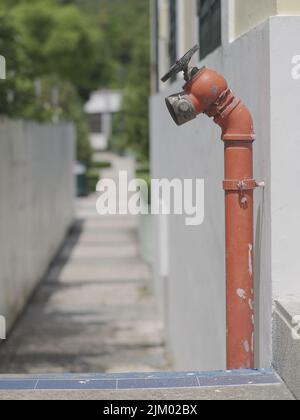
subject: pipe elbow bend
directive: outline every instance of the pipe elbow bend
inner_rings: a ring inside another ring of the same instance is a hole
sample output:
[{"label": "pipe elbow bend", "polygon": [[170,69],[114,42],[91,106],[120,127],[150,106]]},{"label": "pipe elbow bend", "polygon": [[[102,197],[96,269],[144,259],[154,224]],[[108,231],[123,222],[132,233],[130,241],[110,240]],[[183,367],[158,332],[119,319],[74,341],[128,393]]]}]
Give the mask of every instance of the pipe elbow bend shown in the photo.
[{"label": "pipe elbow bend", "polygon": [[184,91],[170,96],[166,100],[167,106],[172,117],[177,125],[182,125],[194,119],[198,115],[203,113],[214,120],[222,129],[222,140],[227,141],[254,141],[255,137],[254,138],[253,120],[249,110],[234,94],[229,88],[226,79],[221,75],[215,71],[204,67],[189,81],[184,85]]},{"label": "pipe elbow bend", "polygon": [[238,141],[236,140],[245,141],[254,141],[255,139],[254,128],[253,123],[253,119],[249,110],[244,104],[240,102],[238,106],[231,111],[228,115],[223,118],[221,117],[216,117],[215,122],[221,127],[222,131],[222,140],[227,141]]},{"label": "pipe elbow bend", "polygon": [[197,76],[188,83],[185,87],[185,91],[190,101],[194,105],[195,114],[206,113],[209,117],[213,117],[215,122],[222,128],[222,140],[233,140],[254,141],[254,135],[253,120],[249,110],[233,93],[229,88],[226,80],[223,76],[211,69],[205,68],[199,72]]}]

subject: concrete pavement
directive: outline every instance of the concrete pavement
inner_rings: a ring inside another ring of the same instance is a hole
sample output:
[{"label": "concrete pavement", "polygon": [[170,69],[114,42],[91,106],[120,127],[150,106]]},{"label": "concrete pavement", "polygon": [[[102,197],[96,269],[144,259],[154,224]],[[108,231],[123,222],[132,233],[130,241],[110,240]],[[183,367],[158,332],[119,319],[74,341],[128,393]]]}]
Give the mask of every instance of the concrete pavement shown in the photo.
[{"label": "concrete pavement", "polygon": [[[135,389],[119,390],[97,389],[39,389],[8,389],[14,379],[26,381],[38,374],[55,374],[53,378],[71,379],[67,372],[78,373],[75,381],[85,384],[89,373],[153,372],[171,370],[171,366],[167,364],[162,326],[157,316],[157,310],[151,290],[151,270],[140,258],[137,237],[137,220],[129,216],[98,217],[95,210],[96,195],[77,201],[77,219],[61,250],[36,291],[27,309],[16,325],[8,340],[0,348],[0,400],[14,399],[35,400],[77,399],[92,400],[106,399],[115,400],[149,399],[161,400],[293,400],[293,396],[282,382],[257,384],[247,380],[242,384],[234,386],[219,384],[215,386],[195,386],[191,388]],[[173,374],[166,373],[163,382]],[[111,178],[115,173],[107,173]]]},{"label": "concrete pavement", "polygon": [[239,371],[213,372],[173,372],[106,374],[63,374],[41,375],[26,375],[0,376],[0,399],[30,399],[37,400],[41,399],[50,400],[58,399],[63,400],[73,399],[82,400],[148,400],[263,400],[294,400],[293,396],[275,372],[271,370],[241,370]]},{"label": "concrete pavement", "polygon": [[77,200],[77,220],[62,249],[35,293],[27,309],[15,327],[9,338],[0,348],[0,373],[104,372],[149,371],[164,370],[166,363],[162,327],[156,316],[157,312],[151,290],[151,270],[139,257],[136,220],[129,216],[99,217],[95,212],[96,196]]},{"label": "concrete pavement", "polygon": [[0,400],[97,400],[127,401],[134,400],[155,400],[166,401],[171,400],[178,401],[191,400],[195,401],[216,400],[231,400],[235,401],[242,400],[247,401],[266,400],[283,401],[294,400],[294,398],[285,385],[279,385],[257,386],[249,386],[214,388],[193,389],[143,390],[117,391],[63,391],[59,390],[55,391],[0,391]]}]

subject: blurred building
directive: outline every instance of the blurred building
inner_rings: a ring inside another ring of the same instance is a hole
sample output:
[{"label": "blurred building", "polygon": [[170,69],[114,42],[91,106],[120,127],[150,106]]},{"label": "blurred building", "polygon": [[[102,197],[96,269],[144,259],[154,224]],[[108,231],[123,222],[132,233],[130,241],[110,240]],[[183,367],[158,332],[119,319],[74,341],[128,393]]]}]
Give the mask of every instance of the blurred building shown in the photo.
[{"label": "blurred building", "polygon": [[[255,283],[256,305],[255,336],[256,367],[269,367],[273,361],[280,372],[282,365],[281,345],[286,341],[291,348],[296,348],[297,342],[291,343],[292,316],[282,309],[282,299],[290,295],[297,300],[300,309],[300,269],[299,248],[300,226],[300,198],[295,196],[300,175],[299,122],[300,96],[300,0],[154,0],[152,4],[152,92],[150,116],[151,136],[152,178],[205,179],[205,222],[201,226],[190,228],[184,227],[184,217],[176,216],[154,220],[151,230],[155,242],[154,263],[157,293],[161,304],[161,311],[167,326],[170,347],[177,369],[224,370],[226,348],[224,235],[223,146],[220,140],[220,130],[204,115],[179,129],[172,121],[164,103],[165,96],[182,91],[182,75],[163,85],[160,80],[172,64],[196,43],[200,45],[200,55],[194,58],[194,64],[214,68],[226,77],[230,86],[247,105],[253,114],[257,139],[254,145],[255,155],[255,177],[266,184],[265,191],[255,191]],[[273,340],[276,345],[272,346],[272,323],[274,328]],[[280,330],[281,336],[275,335]]]},{"label": "blurred building", "polygon": [[272,16],[297,16],[300,12],[300,0],[255,0],[249,1],[239,0],[154,0],[151,2],[152,14],[152,86],[154,91],[164,89],[166,85],[160,83],[160,77],[167,72],[171,63],[173,63],[196,43],[200,44],[200,59],[204,59],[209,54],[220,47],[225,47],[254,28],[265,20]]},{"label": "blurred building", "polygon": [[112,131],[113,116],[121,110],[122,99],[122,95],[119,91],[105,90],[100,90],[92,93],[88,102],[85,104],[84,109],[89,118],[90,136],[90,142],[92,147],[95,152],[100,152],[105,150],[108,148],[108,144]]}]

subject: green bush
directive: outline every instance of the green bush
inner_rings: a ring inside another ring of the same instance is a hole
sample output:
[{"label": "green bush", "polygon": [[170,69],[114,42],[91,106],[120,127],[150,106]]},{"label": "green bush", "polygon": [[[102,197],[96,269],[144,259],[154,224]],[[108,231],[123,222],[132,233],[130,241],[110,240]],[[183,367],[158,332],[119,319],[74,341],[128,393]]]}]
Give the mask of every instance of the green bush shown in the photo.
[{"label": "green bush", "polygon": [[136,172],[136,176],[138,179],[142,179],[142,180],[146,181],[147,185],[150,186],[151,180],[151,176],[149,171],[145,170],[137,170]]},{"label": "green bush", "polygon": [[111,162],[107,161],[100,161],[96,162],[91,162],[90,166],[92,170],[93,169],[97,169],[99,170],[104,169],[108,169],[112,167]]},{"label": "green bush", "polygon": [[99,170],[91,169],[90,168],[87,172],[87,180],[88,192],[90,193],[94,193],[96,190],[97,183],[98,183],[100,179]]},{"label": "green bush", "polygon": [[75,1],[55,0],[1,0],[0,5],[0,53],[6,58],[7,66],[7,78],[0,86],[0,114],[6,115],[12,118],[18,118],[34,120],[41,122],[55,122],[65,120],[73,121],[77,130],[77,159],[89,165],[92,153],[89,141],[89,129],[83,110],[83,104],[89,96],[90,91],[96,89],[102,84],[106,83],[111,67],[103,51],[106,44],[105,39],[105,32],[94,19],[77,6]]},{"label": "green bush", "polygon": [[148,204],[152,203],[151,202],[151,175],[149,171],[150,170],[146,170],[142,169],[136,171],[136,178],[140,179],[146,182],[148,187],[148,197],[144,197],[147,198],[148,198]]}]

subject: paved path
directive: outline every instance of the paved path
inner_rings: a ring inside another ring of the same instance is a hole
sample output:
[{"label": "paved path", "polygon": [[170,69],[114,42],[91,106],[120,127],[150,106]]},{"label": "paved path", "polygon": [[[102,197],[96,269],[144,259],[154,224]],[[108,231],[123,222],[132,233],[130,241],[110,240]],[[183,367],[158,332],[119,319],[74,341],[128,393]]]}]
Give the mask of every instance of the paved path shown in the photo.
[{"label": "paved path", "polygon": [[[7,399],[155,399],[164,400],[177,399],[219,400],[294,399],[284,384],[226,386],[198,387],[187,389],[139,389],[111,391],[105,390],[76,390],[71,391],[52,390],[12,391],[10,387],[12,377],[31,381],[29,376],[7,376],[11,374],[58,374],[50,377],[70,380],[70,376],[64,376],[68,372],[85,374],[98,372],[109,373],[162,371],[172,368],[166,365],[162,327],[157,317],[157,310],[151,291],[151,273],[148,266],[140,259],[137,238],[137,220],[129,216],[98,217],[95,210],[96,196],[77,200],[77,220],[65,243],[33,297],[27,309],[15,327],[9,338],[0,348],[0,400]],[[114,157],[114,168],[105,172],[106,177],[115,178],[117,169],[129,169],[124,167],[124,160]],[[83,374],[80,384],[89,383]],[[127,162],[130,170],[131,163]]]},{"label": "paved path", "polygon": [[161,326],[156,317],[157,312],[151,292],[151,274],[149,268],[139,257],[136,220],[130,216],[98,217],[95,210],[96,196],[77,200],[77,220],[60,253],[36,292],[26,311],[17,324],[10,337],[0,348],[0,373],[107,372],[142,371],[155,371],[164,369],[164,346]]},{"label": "paved path", "polygon": [[[105,374],[89,375],[75,374],[29,375],[0,376],[0,400],[11,399],[32,400],[52,400],[56,399],[71,400],[77,399],[98,400],[117,400],[121,401],[134,399],[179,400],[294,400],[293,396],[288,390],[276,373],[271,370],[265,371],[241,371],[223,372],[149,373]],[[199,407],[199,415],[202,408]]]},{"label": "paved path", "polygon": [[[161,325],[156,317],[156,307],[150,291],[151,281],[151,274],[148,267],[140,260],[136,232],[136,221],[129,217],[97,217],[94,211],[96,196],[77,201],[77,220],[61,251],[33,297],[26,311],[17,324],[10,337],[0,348],[0,400],[43,400],[70,399],[99,400],[103,399],[114,400],[148,399],[163,400],[290,400],[294,399],[284,384],[251,385],[229,386],[195,387],[187,389],[169,389],[85,390],[65,390],[58,389],[12,390],[10,385],[12,379],[30,381],[32,377],[23,374],[54,374],[43,378],[53,380],[74,380],[89,387],[88,373],[103,372],[113,373],[162,371],[170,367],[165,364],[165,352]],[[79,373],[79,376],[67,376],[67,372]],[[166,386],[170,374],[166,374],[163,385]]]},{"label": "paved path", "polygon": [[[0,400],[94,400],[98,401],[103,400],[115,400],[119,401],[134,400],[178,401],[185,400],[196,401],[209,400],[231,400],[235,401],[242,400],[248,400],[252,401],[261,400],[272,400],[276,401],[295,400],[284,384],[281,385],[271,385],[257,386],[253,385],[232,387],[228,386],[220,388],[180,389],[139,390],[121,391],[63,391],[59,390],[43,391],[4,391],[0,390]],[[201,405],[198,410],[201,414]]]}]

